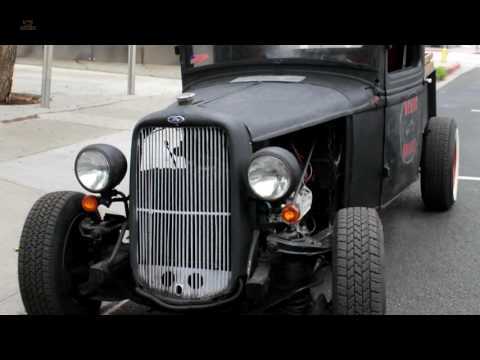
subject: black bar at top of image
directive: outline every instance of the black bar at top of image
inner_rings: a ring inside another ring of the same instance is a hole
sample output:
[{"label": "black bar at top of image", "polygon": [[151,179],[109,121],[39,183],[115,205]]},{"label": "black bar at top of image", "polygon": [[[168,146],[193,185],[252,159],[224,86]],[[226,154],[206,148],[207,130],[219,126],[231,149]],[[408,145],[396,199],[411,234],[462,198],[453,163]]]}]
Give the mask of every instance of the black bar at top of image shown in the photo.
[{"label": "black bar at top of image", "polygon": [[[145,44],[199,44],[203,43],[276,44],[310,43],[341,44],[351,43],[374,44],[408,43],[441,45],[446,44],[477,44],[480,36],[475,28],[476,21],[470,21],[468,12],[463,14],[461,23],[455,24],[455,18],[443,19],[431,13],[425,14],[419,10],[383,15],[371,11],[363,12],[333,12],[327,9],[317,12],[295,7],[284,14],[277,14],[278,8],[267,11],[245,7],[232,6],[227,15],[219,12],[224,7],[218,7],[216,11],[205,9],[198,5],[184,4],[181,10],[171,9],[171,5],[159,4],[156,8],[149,4],[135,7],[141,11],[120,14],[116,11],[101,12],[95,4],[70,3],[63,6],[70,11],[61,13],[57,10],[45,11],[41,13],[20,14],[10,13],[2,18],[0,25],[0,43],[31,44]],[[118,8],[128,9],[127,4]]]}]

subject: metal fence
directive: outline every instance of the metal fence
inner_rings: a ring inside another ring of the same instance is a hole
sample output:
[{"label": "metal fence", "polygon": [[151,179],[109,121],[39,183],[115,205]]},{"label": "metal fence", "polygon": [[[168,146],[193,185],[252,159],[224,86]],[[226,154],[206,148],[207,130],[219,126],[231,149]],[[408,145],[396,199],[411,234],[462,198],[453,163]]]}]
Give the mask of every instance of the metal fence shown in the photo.
[{"label": "metal fence", "polygon": [[[51,88],[52,75],[52,71],[54,51],[54,45],[43,45],[43,57],[42,76],[41,99],[41,106],[48,108],[50,107]],[[127,91],[128,95],[135,95],[135,66],[137,63],[137,45],[128,45],[128,80]]]}]

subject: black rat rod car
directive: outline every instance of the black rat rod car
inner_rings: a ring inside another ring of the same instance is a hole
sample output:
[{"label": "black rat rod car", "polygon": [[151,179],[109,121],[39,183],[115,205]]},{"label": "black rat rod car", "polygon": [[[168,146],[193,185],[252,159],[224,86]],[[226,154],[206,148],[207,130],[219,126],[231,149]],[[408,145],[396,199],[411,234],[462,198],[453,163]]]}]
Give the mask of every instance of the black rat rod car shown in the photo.
[{"label": "black rat rod car", "polygon": [[[75,162],[76,179],[91,195],[74,192],[57,192],[46,195],[36,202],[26,220],[19,249],[19,282],[23,301],[28,314],[93,314],[99,312],[101,302],[128,299],[163,311],[180,313],[201,310],[296,314],[328,313],[341,314],[385,314],[386,308],[383,231],[377,211],[389,204],[420,176],[422,196],[428,210],[447,211],[456,201],[458,185],[459,136],[455,120],[436,116],[436,73],[425,70],[424,46],[410,45],[369,46],[359,45],[191,45],[175,47],[182,66],[183,93],[174,105],[143,118],[134,128],[131,149],[129,197],[116,189],[127,172],[127,160],[117,148],[103,144],[88,146],[80,152]],[[125,215],[105,212],[115,202],[124,203]]]}]

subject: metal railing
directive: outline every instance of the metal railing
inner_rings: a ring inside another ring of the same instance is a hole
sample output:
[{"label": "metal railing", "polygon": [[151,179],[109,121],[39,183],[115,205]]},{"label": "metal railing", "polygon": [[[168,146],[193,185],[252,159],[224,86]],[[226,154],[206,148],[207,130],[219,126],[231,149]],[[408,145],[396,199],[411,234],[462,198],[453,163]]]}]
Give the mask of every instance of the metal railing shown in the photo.
[{"label": "metal railing", "polygon": [[[41,106],[46,108],[50,107],[51,94],[52,78],[53,54],[54,50],[54,45],[44,45],[43,50],[42,80],[41,93]],[[129,95],[135,95],[135,81],[136,73],[135,75],[136,55],[136,45],[128,45],[128,70],[127,93]]]},{"label": "metal railing", "polygon": [[135,76],[136,54],[136,45],[129,45],[128,48],[128,95],[134,95],[135,93]]},{"label": "metal railing", "polygon": [[53,56],[53,45],[45,45],[43,51],[43,58],[42,77],[41,100],[41,106],[48,108],[50,107],[51,83],[52,70]]}]

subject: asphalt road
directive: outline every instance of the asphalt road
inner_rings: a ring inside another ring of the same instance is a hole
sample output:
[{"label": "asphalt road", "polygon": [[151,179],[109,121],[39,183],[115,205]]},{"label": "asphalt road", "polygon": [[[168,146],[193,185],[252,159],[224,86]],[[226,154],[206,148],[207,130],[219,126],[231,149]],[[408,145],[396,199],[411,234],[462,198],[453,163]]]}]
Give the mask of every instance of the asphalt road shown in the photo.
[{"label": "asphalt road", "polygon": [[[407,314],[411,315],[434,314],[480,314],[480,181],[461,181],[458,202],[450,212],[444,213],[427,212],[424,208],[421,200],[419,183],[414,184],[389,207],[380,214],[384,224],[386,260],[387,298],[387,314]],[[480,178],[480,91],[480,69],[476,69],[459,77],[440,90],[438,95],[439,115],[455,117],[459,125],[461,137],[461,176]],[[111,314],[154,314],[144,307],[128,303],[111,312]]]},{"label": "asphalt road", "polygon": [[[419,183],[414,185],[385,211],[381,215],[384,225],[386,246],[387,300],[388,313],[396,314],[480,314],[480,181],[460,181],[458,202],[449,213],[432,213],[424,210],[420,195]],[[461,146],[460,175],[466,177],[480,177],[480,69],[475,69],[461,76],[438,92],[438,115],[456,118],[460,130]]]}]

